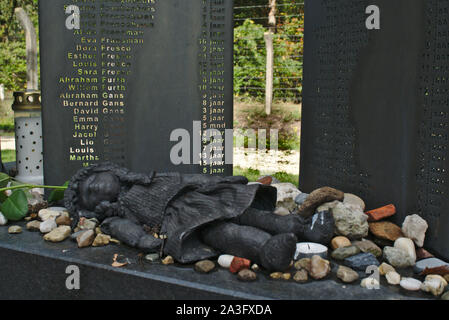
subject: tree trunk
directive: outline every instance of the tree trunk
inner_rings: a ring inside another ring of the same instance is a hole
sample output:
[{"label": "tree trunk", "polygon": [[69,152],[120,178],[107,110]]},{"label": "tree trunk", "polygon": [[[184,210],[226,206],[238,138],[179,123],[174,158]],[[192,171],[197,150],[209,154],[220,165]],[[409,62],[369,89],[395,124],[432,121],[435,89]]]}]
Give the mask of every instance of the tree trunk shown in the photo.
[{"label": "tree trunk", "polygon": [[272,110],[273,94],[273,86],[274,64],[274,59],[273,36],[276,25],[276,0],[269,0],[270,13],[268,19],[269,31],[264,34],[264,40],[265,38],[267,56],[266,73],[266,94],[265,92],[266,100],[266,114],[270,115]]},{"label": "tree trunk", "polygon": [[38,90],[38,76],[37,53],[37,38],[35,29],[33,24],[28,15],[23,8],[15,8],[15,12],[16,16],[25,32],[26,43],[27,63],[27,91]]}]

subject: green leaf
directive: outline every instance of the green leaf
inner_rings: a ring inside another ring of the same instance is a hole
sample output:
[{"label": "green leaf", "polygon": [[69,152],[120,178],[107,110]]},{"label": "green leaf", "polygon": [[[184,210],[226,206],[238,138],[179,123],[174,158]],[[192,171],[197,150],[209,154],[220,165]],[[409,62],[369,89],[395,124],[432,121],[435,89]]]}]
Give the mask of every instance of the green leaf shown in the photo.
[{"label": "green leaf", "polygon": [[[48,199],[48,201],[49,203],[56,202],[63,199],[64,198],[64,194],[65,190],[53,190],[50,195]],[[63,186],[67,187],[69,183],[69,181],[66,181]]]},{"label": "green leaf", "polygon": [[0,207],[0,209],[4,216],[9,220],[14,221],[18,221],[24,218],[28,211],[28,203],[26,195],[24,191],[19,189],[13,192],[10,197],[7,198]]},{"label": "green leaf", "polygon": [[6,187],[8,183],[9,183],[11,178],[6,174],[4,173],[0,173],[0,188],[2,188]]}]

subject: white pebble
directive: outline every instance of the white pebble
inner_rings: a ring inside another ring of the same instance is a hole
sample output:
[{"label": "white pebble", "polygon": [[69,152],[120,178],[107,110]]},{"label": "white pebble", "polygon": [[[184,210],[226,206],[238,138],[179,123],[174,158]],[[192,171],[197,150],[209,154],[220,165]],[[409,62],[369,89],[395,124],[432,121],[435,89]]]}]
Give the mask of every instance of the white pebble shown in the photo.
[{"label": "white pebble", "polygon": [[414,214],[406,217],[404,221],[402,226],[402,230],[405,236],[411,239],[415,242],[418,247],[423,247],[425,239],[425,235],[428,228],[428,225],[426,221],[418,215]]},{"label": "white pebble", "polygon": [[58,227],[55,221],[55,219],[50,219],[46,220],[40,224],[40,228],[39,228],[41,233],[48,233],[52,231],[54,229]]},{"label": "white pebble", "polygon": [[0,212],[0,226],[3,226],[7,224],[8,222],[8,221],[4,215]]},{"label": "white pebble", "polygon": [[412,278],[403,278],[400,282],[400,286],[405,289],[411,291],[417,291],[421,289],[422,282],[416,279]]},{"label": "white pebble", "polygon": [[400,274],[394,271],[391,271],[386,274],[386,279],[388,283],[392,285],[396,285],[400,284],[401,278]]},{"label": "white pebble", "polygon": [[221,255],[218,259],[218,263],[221,267],[225,268],[229,268],[230,267],[232,262],[234,258],[234,256],[230,255]]},{"label": "white pebble", "polygon": [[45,221],[49,220],[54,219],[59,216],[61,212],[59,211],[52,210],[48,209],[41,209],[38,214],[38,215],[41,220],[41,221]]},{"label": "white pebble", "polygon": [[413,241],[411,239],[407,238],[399,238],[395,241],[394,246],[394,247],[400,249],[404,251],[413,259],[414,263],[416,262],[416,254],[415,245]]},{"label": "white pebble", "polygon": [[421,287],[421,290],[432,293],[435,296],[439,296],[443,293],[445,288],[448,284],[446,280],[442,277],[439,275],[428,275],[425,280]]}]

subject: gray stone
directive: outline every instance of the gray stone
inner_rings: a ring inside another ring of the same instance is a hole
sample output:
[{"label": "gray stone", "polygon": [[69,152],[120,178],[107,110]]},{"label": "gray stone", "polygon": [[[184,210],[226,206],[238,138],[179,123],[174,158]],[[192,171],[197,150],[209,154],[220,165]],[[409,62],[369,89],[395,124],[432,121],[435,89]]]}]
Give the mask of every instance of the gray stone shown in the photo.
[{"label": "gray stone", "polygon": [[418,247],[423,247],[426,233],[428,226],[427,222],[418,215],[414,214],[406,217],[403,223],[402,227],[402,231],[406,237],[411,239],[415,242]]},{"label": "gray stone", "polygon": [[209,260],[202,260],[204,261],[200,261],[195,264],[195,269],[197,272],[204,273],[208,273],[215,269],[215,263]]},{"label": "gray stone", "polygon": [[367,253],[371,253],[378,258],[382,256],[382,249],[378,246],[372,241],[363,239],[364,240],[352,242],[354,243],[352,244],[356,246],[361,250],[361,252]]},{"label": "gray stone", "polygon": [[360,253],[360,249],[358,247],[354,246],[348,246],[350,247],[345,247],[337,248],[337,249],[333,251],[331,255],[333,259],[339,260],[343,260],[349,257],[356,255]]},{"label": "gray stone", "polygon": [[359,277],[358,273],[350,268],[343,266],[339,266],[338,270],[337,271],[337,277],[346,283],[351,283],[359,279]]},{"label": "gray stone", "polygon": [[367,236],[369,230],[368,217],[364,213],[360,207],[342,203],[338,201],[331,210],[335,221],[336,233],[339,235],[346,236],[351,240],[355,240],[363,238]]},{"label": "gray stone", "polygon": [[146,260],[153,263],[159,261],[160,259],[160,258],[159,254],[154,253],[152,254],[147,254],[145,257]]},{"label": "gray stone", "polygon": [[299,206],[301,206],[307,198],[310,195],[306,193],[302,193],[298,195],[295,199],[295,203]]},{"label": "gray stone", "polygon": [[414,268],[415,273],[420,273],[424,271],[426,269],[431,269],[439,267],[445,266],[449,267],[449,264],[437,258],[428,258],[430,259],[426,259],[418,261],[415,265]]},{"label": "gray stone", "polygon": [[404,268],[408,267],[413,266],[415,262],[413,258],[405,251],[401,249],[396,248],[388,246],[384,248],[383,255],[385,260],[394,267],[397,268]]},{"label": "gray stone", "polygon": [[368,266],[379,266],[379,262],[373,254],[369,253],[360,253],[360,254],[346,258],[344,261],[344,263],[346,266],[358,271],[362,271],[365,272]]}]

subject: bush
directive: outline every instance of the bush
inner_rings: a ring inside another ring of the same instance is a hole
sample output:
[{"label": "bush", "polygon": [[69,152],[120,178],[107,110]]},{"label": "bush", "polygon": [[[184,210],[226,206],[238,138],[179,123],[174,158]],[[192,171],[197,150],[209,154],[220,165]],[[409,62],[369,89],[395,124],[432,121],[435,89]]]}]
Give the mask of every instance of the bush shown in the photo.
[{"label": "bush", "polygon": [[0,42],[0,63],[1,67],[0,78],[0,83],[4,84],[6,89],[15,91],[24,89],[26,84],[27,67],[26,62],[26,51],[24,42],[10,42],[8,43]]}]

